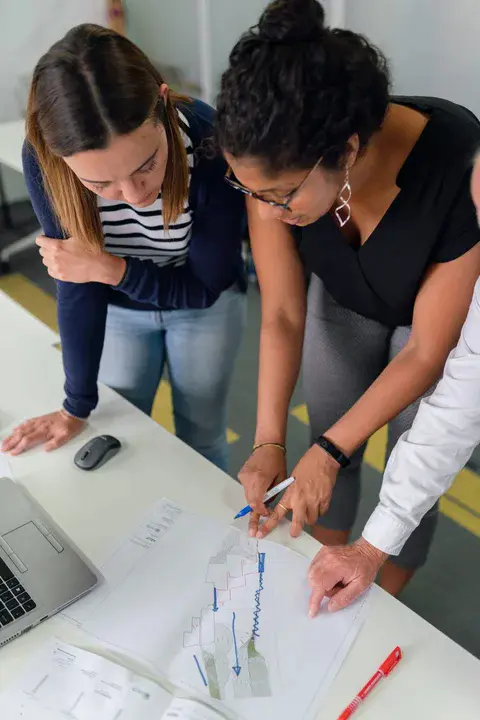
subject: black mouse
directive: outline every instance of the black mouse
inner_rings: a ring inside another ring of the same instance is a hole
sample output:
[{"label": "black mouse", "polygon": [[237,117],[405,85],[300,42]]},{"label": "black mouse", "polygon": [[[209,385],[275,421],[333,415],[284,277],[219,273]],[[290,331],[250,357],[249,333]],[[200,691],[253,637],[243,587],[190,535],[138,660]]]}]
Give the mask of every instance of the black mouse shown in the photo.
[{"label": "black mouse", "polygon": [[77,452],[74,458],[74,462],[78,468],[89,471],[99,468],[115,455],[117,454],[121,447],[120,441],[111,435],[102,435],[91,439]]}]

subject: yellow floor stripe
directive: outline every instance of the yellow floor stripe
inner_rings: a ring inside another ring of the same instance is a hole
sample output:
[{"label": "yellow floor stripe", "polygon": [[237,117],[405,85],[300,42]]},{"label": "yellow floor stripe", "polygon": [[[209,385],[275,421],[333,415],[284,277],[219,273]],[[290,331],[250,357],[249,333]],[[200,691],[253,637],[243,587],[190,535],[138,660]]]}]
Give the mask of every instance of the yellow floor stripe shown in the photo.
[{"label": "yellow floor stripe", "polygon": [[480,476],[468,468],[464,468],[457,476],[452,487],[448,492],[448,496],[453,499],[458,501],[461,505],[465,505],[480,516]]},{"label": "yellow floor stripe", "polygon": [[440,499],[440,511],[446,516],[462,527],[480,538],[480,518],[472,513],[466,508],[461,507],[449,499],[448,495]]},{"label": "yellow floor stripe", "polygon": [[303,404],[293,408],[290,412],[291,415],[295,417],[301,422],[306,425],[310,424],[309,423],[309,419],[307,405]]},{"label": "yellow floor stripe", "polygon": [[55,299],[19,273],[5,275],[0,277],[0,288],[14,300],[50,328],[58,333],[56,305]]},{"label": "yellow floor stripe", "polygon": [[383,472],[385,464],[388,430],[386,426],[375,433],[370,439],[367,446],[364,457],[365,462],[379,472]]},{"label": "yellow floor stripe", "polygon": [[170,386],[167,382],[162,380],[156,395],[152,412],[152,417],[154,420],[168,431],[173,434],[174,432],[173,410],[172,403],[171,390]]}]

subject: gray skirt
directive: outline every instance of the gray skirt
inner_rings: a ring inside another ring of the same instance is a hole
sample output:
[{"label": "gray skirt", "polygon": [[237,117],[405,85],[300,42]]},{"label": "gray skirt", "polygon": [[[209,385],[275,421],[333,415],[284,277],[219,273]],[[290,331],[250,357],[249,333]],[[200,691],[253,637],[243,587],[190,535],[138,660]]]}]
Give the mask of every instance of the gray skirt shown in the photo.
[{"label": "gray skirt", "polygon": [[[313,274],[309,287],[307,317],[303,359],[303,379],[309,414],[312,439],[325,432],[353,406],[390,362],[405,346],[410,336],[411,327],[399,327],[393,329],[358,314],[341,306],[328,294],[319,278]],[[328,512],[319,519],[319,524],[330,529],[347,531],[351,529],[356,517],[360,495],[361,466],[365,445],[353,455],[350,467],[339,472]],[[424,564],[433,538],[438,516],[438,505],[435,505],[411,536],[400,555],[391,559],[401,567],[415,569]],[[387,458],[403,433],[412,426],[421,398],[396,416],[389,424]]]}]

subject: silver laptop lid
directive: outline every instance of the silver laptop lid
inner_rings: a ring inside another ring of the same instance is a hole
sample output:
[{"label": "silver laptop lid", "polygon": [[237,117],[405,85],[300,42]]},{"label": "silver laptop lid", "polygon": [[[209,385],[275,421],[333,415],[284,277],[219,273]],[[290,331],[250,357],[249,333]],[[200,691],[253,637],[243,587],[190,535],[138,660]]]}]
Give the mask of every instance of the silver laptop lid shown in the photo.
[{"label": "silver laptop lid", "polygon": [[0,647],[7,642],[54,614],[84,595],[96,586],[100,577],[91,565],[76,552],[66,537],[39,506],[31,499],[21,487],[8,478],[0,478]]}]

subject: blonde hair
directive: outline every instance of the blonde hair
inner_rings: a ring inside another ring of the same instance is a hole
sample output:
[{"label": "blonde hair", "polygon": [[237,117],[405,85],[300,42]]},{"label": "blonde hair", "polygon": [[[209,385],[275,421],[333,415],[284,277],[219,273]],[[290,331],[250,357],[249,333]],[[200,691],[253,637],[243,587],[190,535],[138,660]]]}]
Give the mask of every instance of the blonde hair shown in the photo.
[{"label": "blonde hair", "polygon": [[115,32],[97,25],[85,24],[73,28],[42,57],[35,68],[28,101],[26,123],[26,136],[37,157],[45,188],[64,233],[82,240],[91,250],[100,251],[103,247],[103,236],[96,195],[85,187],[63,159],[83,151],[107,147],[112,137],[130,133],[148,121],[164,124],[168,146],[168,158],[162,190],[164,224],[167,228],[182,212],[187,198],[189,173],[186,150],[181,134],[176,107],[178,102],[188,102],[187,98],[170,92],[165,103],[159,97],[159,89],[164,80],[145,54],[132,42]]}]

